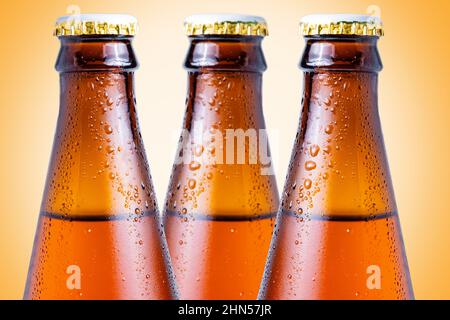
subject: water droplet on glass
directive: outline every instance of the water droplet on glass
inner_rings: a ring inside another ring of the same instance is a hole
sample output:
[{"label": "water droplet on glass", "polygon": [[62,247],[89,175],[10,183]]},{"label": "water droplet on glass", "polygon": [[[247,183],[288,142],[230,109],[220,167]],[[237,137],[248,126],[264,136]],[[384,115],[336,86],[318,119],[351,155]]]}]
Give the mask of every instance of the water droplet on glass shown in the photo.
[{"label": "water droplet on glass", "polygon": [[312,181],[309,179],[305,179],[304,183],[304,187],[307,189],[310,189],[312,185]]},{"label": "water droplet on glass", "polygon": [[105,133],[107,134],[111,134],[113,133],[113,129],[110,125],[106,125],[104,128]]},{"label": "water droplet on glass", "polygon": [[189,164],[189,169],[193,171],[195,171],[199,169],[200,169],[201,165],[199,162],[193,161]]},{"label": "water droplet on glass", "polygon": [[204,149],[203,145],[198,145],[194,148],[194,152],[195,156],[200,157],[202,154],[204,150]]},{"label": "water droplet on glass", "polygon": [[326,134],[330,134],[332,133],[334,129],[333,125],[327,125],[325,128],[325,132]]},{"label": "water droplet on glass", "polygon": [[310,148],[310,155],[313,157],[317,156],[320,150],[320,148],[317,144],[313,144]]},{"label": "water droplet on glass", "polygon": [[331,151],[331,147],[328,145],[324,147],[323,150],[325,153],[329,154]]},{"label": "water droplet on glass", "polygon": [[188,184],[188,185],[190,189],[194,189],[196,186],[196,180],[192,179],[189,179]]},{"label": "water droplet on glass", "polygon": [[313,161],[306,161],[305,164],[305,169],[309,171],[314,170],[316,167],[316,163]]},{"label": "water droplet on glass", "polygon": [[216,154],[215,153],[215,147],[208,147],[208,152],[212,155]]}]

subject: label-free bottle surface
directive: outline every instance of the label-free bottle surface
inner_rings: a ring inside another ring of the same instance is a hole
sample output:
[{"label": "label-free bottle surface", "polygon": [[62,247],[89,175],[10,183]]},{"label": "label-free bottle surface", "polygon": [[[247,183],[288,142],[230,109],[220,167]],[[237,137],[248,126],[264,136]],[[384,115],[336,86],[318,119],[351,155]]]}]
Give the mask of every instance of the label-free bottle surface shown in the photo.
[{"label": "label-free bottle surface", "polygon": [[408,299],[413,298],[411,283],[385,150],[379,118],[377,92],[378,73],[382,67],[377,47],[377,40],[383,33],[380,19],[375,17],[347,15],[313,15],[302,19],[301,30],[306,39],[306,46],[300,66],[304,71],[304,92],[300,124],[292,156],[279,214],[259,298],[264,299]]},{"label": "label-free bottle surface", "polygon": [[136,25],[134,17],[122,15],[78,15],[59,19],[56,26],[56,34],[62,43],[56,67],[60,74],[60,107],[55,139],[24,297],[29,299],[174,299],[173,281],[153,188],[137,118],[134,90],[134,72],[138,66],[132,46]]},{"label": "label-free bottle surface", "polygon": [[273,229],[274,219],[278,204],[278,196],[275,178],[271,171],[271,159],[268,151],[261,97],[262,73],[267,68],[261,48],[262,39],[267,33],[267,27],[263,18],[248,16],[212,15],[191,16],[185,21],[190,44],[185,64],[188,74],[188,90],[186,112],[176,161],[171,178],[164,211],[164,223],[177,282],[182,299],[256,299]]}]

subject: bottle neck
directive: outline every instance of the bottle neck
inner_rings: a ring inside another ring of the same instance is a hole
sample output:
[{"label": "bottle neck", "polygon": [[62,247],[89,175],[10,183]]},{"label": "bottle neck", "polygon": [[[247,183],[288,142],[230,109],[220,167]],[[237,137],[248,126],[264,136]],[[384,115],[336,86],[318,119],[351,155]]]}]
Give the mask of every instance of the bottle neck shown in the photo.
[{"label": "bottle neck", "polygon": [[132,37],[116,36],[77,36],[73,37],[60,37],[61,45],[56,64],[56,69],[60,74],[60,93],[61,99],[60,108],[65,109],[78,109],[66,111],[80,113],[84,108],[86,112],[92,112],[97,109],[105,113],[113,108],[112,104],[122,105],[119,101],[127,101],[134,98],[134,72],[139,66],[132,45]]},{"label": "bottle neck", "polygon": [[[300,65],[305,73],[305,97],[313,104],[317,103],[327,111],[332,110],[335,117],[342,116],[346,111],[354,114],[363,113],[378,115],[378,72],[383,68],[377,47],[377,37],[350,36],[319,36],[308,38]],[[375,123],[379,123],[379,119],[375,119]],[[339,109],[339,105],[346,109]]]},{"label": "bottle neck", "polygon": [[264,123],[262,111],[262,73],[257,73],[201,70],[203,72],[189,72],[188,77],[187,116],[185,125],[187,129],[193,121],[207,126],[212,125],[224,133],[228,129],[245,129],[252,128],[257,129],[264,128]]},{"label": "bottle neck", "polygon": [[225,133],[225,129],[247,129],[251,127],[260,128],[264,127],[262,112],[262,73],[267,68],[261,47],[262,37],[230,36],[198,36],[190,38],[190,45],[186,59],[185,66],[188,71],[189,81],[187,104],[187,114],[185,128],[191,127],[190,121],[202,122],[207,126],[213,125]]},{"label": "bottle neck", "polygon": [[382,64],[377,47],[377,37],[347,36],[334,37],[326,36],[320,36],[316,37],[310,37],[306,38],[306,45],[300,66],[304,71],[319,71],[321,70],[334,71],[369,72],[376,73],[382,70]]},{"label": "bottle neck", "polygon": [[202,72],[206,70],[209,72],[220,71],[254,72],[261,73],[267,68],[264,56],[261,47],[262,37],[236,36],[197,36],[195,37],[190,37],[190,45],[185,62],[185,68],[192,72]]},{"label": "bottle neck", "polygon": [[104,36],[106,37],[81,36],[79,37],[61,37],[61,46],[56,64],[56,70],[62,73],[67,72],[84,72],[107,71],[125,71],[130,72],[138,69],[138,63],[132,45],[132,37]]}]

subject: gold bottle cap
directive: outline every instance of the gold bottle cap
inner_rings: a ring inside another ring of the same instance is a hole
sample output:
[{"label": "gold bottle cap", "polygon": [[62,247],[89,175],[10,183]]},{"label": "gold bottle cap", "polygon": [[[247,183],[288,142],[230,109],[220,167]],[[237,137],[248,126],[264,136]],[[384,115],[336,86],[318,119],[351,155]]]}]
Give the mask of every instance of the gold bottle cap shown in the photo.
[{"label": "gold bottle cap", "polygon": [[383,23],[379,17],[367,15],[341,14],[315,14],[313,15],[309,15],[302,18],[300,24],[300,31],[303,36],[334,35],[345,35],[368,36],[374,36],[379,37],[384,35]]},{"label": "gold bottle cap", "polygon": [[54,31],[54,35],[59,37],[68,36],[97,35],[111,35],[134,36],[137,31],[137,20],[134,16],[119,14],[79,14],[77,15],[73,15],[60,17],[56,22]]},{"label": "gold bottle cap", "polygon": [[256,16],[233,14],[201,14],[197,15],[193,15],[186,18],[184,22],[185,29],[188,36],[205,35],[229,35],[252,36],[259,36],[263,37],[268,35],[268,27],[264,18]]}]

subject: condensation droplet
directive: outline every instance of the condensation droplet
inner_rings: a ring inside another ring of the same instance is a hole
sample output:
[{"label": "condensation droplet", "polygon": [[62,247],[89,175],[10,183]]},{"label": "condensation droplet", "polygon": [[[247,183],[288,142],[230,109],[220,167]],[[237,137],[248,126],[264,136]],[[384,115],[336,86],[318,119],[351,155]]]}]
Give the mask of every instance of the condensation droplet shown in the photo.
[{"label": "condensation droplet", "polygon": [[305,164],[305,169],[309,171],[314,170],[316,167],[316,163],[313,161],[306,161]]},{"label": "condensation droplet", "polygon": [[304,187],[307,189],[310,189],[312,185],[312,181],[309,179],[305,179],[304,183]]},{"label": "condensation droplet", "polygon": [[216,154],[215,153],[215,147],[208,147],[208,152],[212,155]]},{"label": "condensation droplet", "polygon": [[316,157],[318,154],[320,150],[320,148],[317,144],[313,144],[310,148],[310,154],[312,157]]},{"label": "condensation droplet", "polygon": [[200,169],[201,165],[199,162],[193,161],[189,164],[189,169],[193,171],[195,171],[199,169]]},{"label": "condensation droplet", "polygon": [[111,134],[113,133],[113,129],[110,125],[106,125],[104,128],[105,133],[107,134]]},{"label": "condensation droplet", "polygon": [[200,157],[202,154],[204,150],[204,149],[203,145],[198,145],[194,148],[194,152],[195,156]]},{"label": "condensation droplet", "polygon": [[188,185],[190,189],[194,189],[196,186],[196,180],[192,179],[189,179],[188,184]]}]

